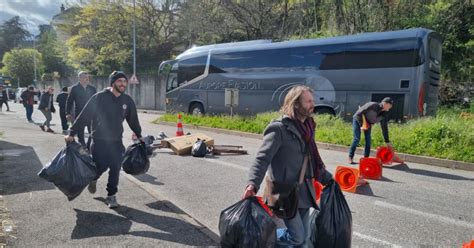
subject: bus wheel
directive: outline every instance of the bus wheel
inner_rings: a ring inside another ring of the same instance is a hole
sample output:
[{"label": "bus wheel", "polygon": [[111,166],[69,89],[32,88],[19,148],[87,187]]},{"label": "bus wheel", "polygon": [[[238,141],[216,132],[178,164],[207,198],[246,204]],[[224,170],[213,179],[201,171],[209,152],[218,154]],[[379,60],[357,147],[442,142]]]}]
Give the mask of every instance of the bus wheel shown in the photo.
[{"label": "bus wheel", "polygon": [[330,109],[332,108],[325,107],[321,107],[319,108],[315,108],[314,113],[318,114],[319,115],[327,114],[332,115],[334,116],[335,114],[334,110]]},{"label": "bus wheel", "polygon": [[200,115],[204,114],[204,109],[201,103],[192,103],[189,109],[189,114],[196,115]]}]

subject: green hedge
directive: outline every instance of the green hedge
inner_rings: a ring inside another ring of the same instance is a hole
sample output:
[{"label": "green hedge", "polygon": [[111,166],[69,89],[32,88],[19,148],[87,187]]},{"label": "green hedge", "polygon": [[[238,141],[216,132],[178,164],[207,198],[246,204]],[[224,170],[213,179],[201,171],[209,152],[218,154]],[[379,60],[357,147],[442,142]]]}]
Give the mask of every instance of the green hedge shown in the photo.
[{"label": "green hedge", "polygon": [[[428,117],[411,120],[404,124],[390,123],[389,128],[390,139],[396,151],[403,153],[428,156],[468,162],[474,162],[474,105],[471,105],[470,109],[461,109],[457,107],[449,108],[440,108],[436,117]],[[183,115],[183,121],[185,125],[190,125],[211,127],[255,133],[262,133],[267,124],[272,120],[279,117],[279,113],[275,112],[259,114],[251,117],[234,116],[233,118],[229,116],[197,116]],[[352,140],[352,129],[351,124],[339,117],[335,117],[327,115],[316,116],[317,127],[316,132],[316,141],[349,146]],[[384,144],[383,139],[379,125],[375,125],[372,131],[372,147],[376,147]],[[166,114],[154,121],[156,124],[161,121],[176,122],[177,118],[175,114]],[[363,144],[363,134],[361,144]]]}]

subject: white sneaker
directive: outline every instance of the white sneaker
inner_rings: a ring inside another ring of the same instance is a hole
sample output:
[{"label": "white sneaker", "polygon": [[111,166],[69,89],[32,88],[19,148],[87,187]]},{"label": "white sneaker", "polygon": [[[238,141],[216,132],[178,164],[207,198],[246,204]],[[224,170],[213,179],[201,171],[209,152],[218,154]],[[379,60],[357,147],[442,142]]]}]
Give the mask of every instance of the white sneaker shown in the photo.
[{"label": "white sneaker", "polygon": [[110,196],[107,196],[106,200],[106,204],[107,203],[109,208],[116,208],[120,205],[117,203],[116,196],[114,195]]}]

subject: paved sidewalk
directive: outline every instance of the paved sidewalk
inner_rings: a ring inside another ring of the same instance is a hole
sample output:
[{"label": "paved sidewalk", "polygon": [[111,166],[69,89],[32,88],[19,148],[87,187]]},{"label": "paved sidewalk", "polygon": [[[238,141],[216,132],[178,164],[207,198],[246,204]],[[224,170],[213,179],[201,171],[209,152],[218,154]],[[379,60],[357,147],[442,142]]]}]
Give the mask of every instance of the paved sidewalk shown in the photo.
[{"label": "paved sidewalk", "polygon": [[[18,113],[0,112],[0,131],[4,133],[0,143],[0,194],[11,215],[13,224],[12,231],[8,233],[8,246],[19,247],[169,247],[196,246],[217,246],[215,242],[203,233],[203,227],[170,202],[156,194],[147,191],[122,174],[120,179],[118,199],[121,206],[115,210],[110,210],[104,202],[107,174],[104,173],[98,183],[98,192],[92,196],[86,189],[78,198],[70,202],[66,198],[54,185],[38,177],[36,173],[65,145],[62,134],[51,134],[40,131],[38,125],[27,123],[18,104],[11,104],[12,110]],[[35,109],[33,119],[38,120],[43,119],[41,113]],[[52,128],[60,131],[57,125]]]}]

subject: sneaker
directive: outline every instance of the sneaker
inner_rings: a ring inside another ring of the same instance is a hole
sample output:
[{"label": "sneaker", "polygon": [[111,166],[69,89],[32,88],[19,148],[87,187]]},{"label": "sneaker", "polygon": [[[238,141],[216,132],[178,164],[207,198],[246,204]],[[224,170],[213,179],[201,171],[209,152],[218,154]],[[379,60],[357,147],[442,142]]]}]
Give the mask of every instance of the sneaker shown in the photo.
[{"label": "sneaker", "polygon": [[106,204],[107,203],[109,208],[116,208],[120,205],[117,203],[116,196],[114,195],[110,196],[107,196],[106,200]]},{"label": "sneaker", "polygon": [[88,186],[88,191],[92,194],[96,193],[96,188],[97,180],[93,180],[95,181],[90,182]]},{"label": "sneaker", "polygon": [[44,125],[39,125],[39,126],[42,131],[46,131]]},{"label": "sneaker", "polygon": [[55,133],[54,130],[53,130],[50,128],[49,128],[45,131],[51,133]]},{"label": "sneaker", "polygon": [[348,158],[348,163],[350,164],[354,164],[353,158],[349,157]]}]

